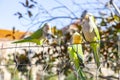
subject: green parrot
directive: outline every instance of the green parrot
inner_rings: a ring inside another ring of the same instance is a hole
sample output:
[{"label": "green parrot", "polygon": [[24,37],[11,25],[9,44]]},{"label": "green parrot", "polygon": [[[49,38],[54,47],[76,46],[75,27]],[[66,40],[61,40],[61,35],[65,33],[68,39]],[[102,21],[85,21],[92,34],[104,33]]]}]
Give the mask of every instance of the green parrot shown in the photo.
[{"label": "green parrot", "polygon": [[47,23],[43,25],[43,27],[42,27],[29,36],[21,40],[13,42],[13,43],[17,43],[30,42],[36,43],[37,45],[41,45],[44,41],[44,39],[39,39],[43,37],[44,31],[44,27],[46,27],[49,25]]},{"label": "green parrot", "polygon": [[84,37],[86,41],[90,42],[90,45],[93,50],[93,53],[95,61],[97,65],[97,68],[101,67],[100,66],[100,55],[99,57],[100,53],[99,55],[100,43],[100,35],[97,27],[95,23],[95,20],[93,15],[89,13],[85,10],[82,15],[81,18],[81,22],[83,37]]},{"label": "green parrot", "polygon": [[[74,43],[70,46],[68,48],[70,60],[73,61],[73,62],[75,66],[75,68],[78,73],[80,80],[86,80],[86,77],[84,72],[83,71],[81,66],[83,66],[83,63],[84,57],[82,49],[82,45],[80,44],[82,40],[79,39],[82,39],[80,34],[77,32],[76,31],[73,35],[74,40],[73,38],[72,43]],[[75,36],[75,37],[74,38],[74,36]],[[76,41],[76,39],[77,39],[77,40]]]}]

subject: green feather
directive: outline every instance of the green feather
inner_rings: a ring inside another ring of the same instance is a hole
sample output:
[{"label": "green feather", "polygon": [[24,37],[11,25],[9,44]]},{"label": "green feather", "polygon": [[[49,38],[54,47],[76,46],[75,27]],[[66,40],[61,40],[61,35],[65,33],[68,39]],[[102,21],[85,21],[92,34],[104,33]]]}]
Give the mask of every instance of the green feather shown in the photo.
[{"label": "green feather", "polygon": [[91,18],[90,22],[91,20],[90,25],[91,26],[95,27],[94,28],[94,31],[98,40],[100,40],[100,36],[99,31],[95,23],[95,21],[94,16],[89,17]]},{"label": "green feather", "polygon": [[[100,35],[97,27],[94,21],[94,17],[92,16],[90,16],[90,24],[89,22],[90,26],[94,27],[93,28],[93,32],[94,32],[96,36],[93,38],[93,42],[94,41],[97,43],[90,43],[91,48],[93,49],[93,53],[95,61],[97,65],[97,68],[101,67],[100,66],[100,57],[99,52],[100,44]],[[97,42],[98,40],[99,42]]]},{"label": "green feather", "polygon": [[100,66],[100,60],[99,56],[100,58],[99,51],[99,43],[91,43],[90,45],[93,50],[94,60],[95,58],[95,63],[97,64],[97,68],[101,67]]},{"label": "green feather", "polygon": [[86,80],[86,78],[85,74],[80,66],[80,63],[83,63],[84,55],[83,56],[82,45],[80,44],[75,44],[70,47],[68,47],[69,55],[71,60],[74,62],[76,70],[78,71],[79,76],[81,80]]},{"label": "green feather", "polygon": [[43,43],[41,42],[44,40],[39,40],[43,35],[43,28],[47,25],[45,24],[44,26],[36,31],[31,35],[28,37],[24,38],[24,39],[13,42],[14,43],[18,43],[31,42],[35,43],[39,45]]},{"label": "green feather", "polygon": [[34,32],[30,37],[33,38],[38,39],[43,35],[43,31],[44,25],[43,27]]}]

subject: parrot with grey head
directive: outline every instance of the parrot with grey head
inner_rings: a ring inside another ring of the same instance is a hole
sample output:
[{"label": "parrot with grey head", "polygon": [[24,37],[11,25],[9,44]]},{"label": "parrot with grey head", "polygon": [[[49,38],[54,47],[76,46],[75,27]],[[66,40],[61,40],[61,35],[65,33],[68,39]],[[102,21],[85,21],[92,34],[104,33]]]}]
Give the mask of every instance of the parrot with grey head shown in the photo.
[{"label": "parrot with grey head", "polygon": [[42,39],[43,35],[45,35],[46,34],[45,29],[47,29],[48,25],[49,26],[46,22],[42,27],[37,30],[29,36],[21,40],[15,41],[12,43],[18,43],[31,42],[38,44],[36,45],[41,45],[44,41],[43,37]]},{"label": "parrot with grey head", "polygon": [[80,79],[81,80],[86,80],[86,77],[85,72],[84,72],[82,67],[81,66],[85,67],[84,66],[84,56],[82,48],[82,43],[81,45],[82,41],[82,37],[81,34],[76,31],[72,36],[71,43],[72,41],[72,45],[68,47],[69,55],[71,61],[73,61],[75,68],[75,69],[77,72]]},{"label": "parrot with grey head", "polygon": [[95,22],[95,19],[93,15],[89,13],[85,10],[82,15],[81,18],[81,23],[83,36],[85,40],[85,41],[90,42],[90,47],[92,48],[95,61],[96,65],[97,63],[97,68],[101,67],[100,66],[100,56],[99,52],[100,46],[100,36],[97,26]]}]

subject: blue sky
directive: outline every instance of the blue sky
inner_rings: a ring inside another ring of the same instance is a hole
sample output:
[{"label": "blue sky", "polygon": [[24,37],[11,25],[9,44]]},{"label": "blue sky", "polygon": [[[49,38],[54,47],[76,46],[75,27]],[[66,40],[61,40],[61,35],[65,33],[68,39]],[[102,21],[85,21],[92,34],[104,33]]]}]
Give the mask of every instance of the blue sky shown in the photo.
[{"label": "blue sky", "polygon": [[[24,26],[22,25],[20,20],[13,14],[19,11],[22,12],[26,11],[25,10],[25,8],[23,8],[23,6],[18,2],[21,1],[21,2],[26,0],[0,0],[0,29],[12,29],[13,25],[18,30],[26,31],[27,30],[29,26]],[[110,0],[56,0],[59,1],[63,4],[69,8],[69,10],[74,11],[74,12],[77,17],[81,17],[80,16],[83,10],[87,10],[97,16],[98,16],[99,11],[105,11],[106,13],[110,13],[105,7],[104,9],[104,4],[108,1]],[[73,16],[68,10],[64,9],[60,9],[52,10],[52,8],[56,6],[60,6],[60,4],[59,4],[53,0],[35,0],[38,1],[47,11],[48,9],[49,13],[56,17],[57,16],[68,16],[69,13],[72,18]],[[62,19],[60,20],[55,20],[52,22],[53,24],[59,26],[57,27],[61,27],[69,24],[70,22],[70,20],[68,19]],[[35,27],[37,26],[39,25],[33,26],[32,25],[31,31],[33,31],[37,29],[38,27]],[[114,1],[119,4],[118,5],[120,8],[119,0],[114,0]],[[79,5],[74,5],[72,1],[77,2],[76,4],[81,4]],[[23,23],[27,23],[25,22],[23,21]],[[33,11],[36,12],[36,10]],[[40,16],[39,16],[40,18],[42,17]],[[62,26],[59,25],[62,24]],[[44,19],[43,17],[42,19]]]},{"label": "blue sky", "polygon": [[20,4],[19,5],[18,0],[0,0],[0,28],[3,29],[12,29],[13,26],[17,27],[15,28],[19,30],[23,30],[26,29],[22,26],[21,26],[17,17],[18,16],[14,16],[14,13],[18,11],[18,9],[19,11],[21,7],[22,8]]}]

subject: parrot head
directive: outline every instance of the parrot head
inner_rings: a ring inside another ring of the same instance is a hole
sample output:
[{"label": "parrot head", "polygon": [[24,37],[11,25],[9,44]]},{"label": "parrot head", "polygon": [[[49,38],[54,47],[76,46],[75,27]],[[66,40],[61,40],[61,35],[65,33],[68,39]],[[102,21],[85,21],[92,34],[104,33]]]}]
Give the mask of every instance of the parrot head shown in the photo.
[{"label": "parrot head", "polygon": [[83,12],[81,16],[81,21],[80,19],[82,25],[85,21],[88,21],[89,23],[91,16],[94,21],[95,21],[94,17],[90,12],[89,14],[87,10],[86,10],[84,11]]},{"label": "parrot head", "polygon": [[86,10],[84,11],[83,12],[81,16],[81,19],[84,19],[88,13],[88,11]]},{"label": "parrot head", "polygon": [[45,23],[43,26],[43,31],[46,33],[51,33],[51,24],[49,23]]}]

